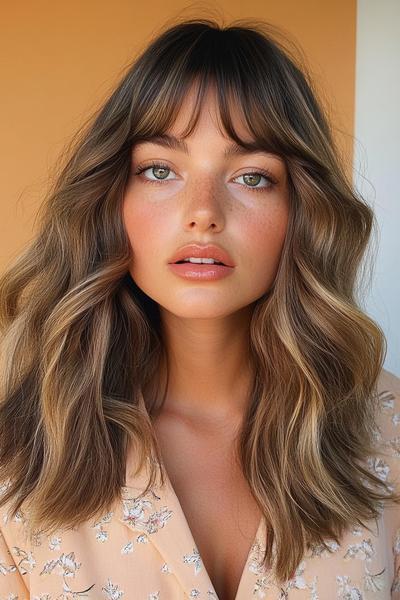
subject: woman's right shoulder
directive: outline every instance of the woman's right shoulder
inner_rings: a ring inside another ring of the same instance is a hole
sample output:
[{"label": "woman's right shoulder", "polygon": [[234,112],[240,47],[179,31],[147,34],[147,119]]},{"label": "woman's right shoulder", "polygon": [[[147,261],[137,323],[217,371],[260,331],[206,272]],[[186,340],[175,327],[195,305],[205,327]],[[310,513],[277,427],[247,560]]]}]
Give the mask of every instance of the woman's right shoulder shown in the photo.
[{"label": "woman's right shoulder", "polygon": [[[0,505],[0,590],[4,597],[23,599],[29,597],[29,591],[30,556],[26,551],[27,545],[26,524],[26,520],[22,512],[18,511],[13,517],[11,514],[11,501]],[[9,482],[0,484],[0,499],[9,486]]]}]

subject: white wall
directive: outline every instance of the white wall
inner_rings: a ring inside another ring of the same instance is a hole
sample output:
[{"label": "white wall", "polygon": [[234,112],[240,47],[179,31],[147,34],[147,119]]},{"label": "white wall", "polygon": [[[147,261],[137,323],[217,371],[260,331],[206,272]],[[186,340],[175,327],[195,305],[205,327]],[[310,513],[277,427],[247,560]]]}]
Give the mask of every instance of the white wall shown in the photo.
[{"label": "white wall", "polygon": [[400,377],[400,0],[358,0],[357,11],[356,82],[355,143],[354,152],[354,183],[375,211],[379,226],[379,232],[375,242],[378,247],[371,289],[365,300],[365,310],[384,330],[388,343],[387,354],[384,368]]}]

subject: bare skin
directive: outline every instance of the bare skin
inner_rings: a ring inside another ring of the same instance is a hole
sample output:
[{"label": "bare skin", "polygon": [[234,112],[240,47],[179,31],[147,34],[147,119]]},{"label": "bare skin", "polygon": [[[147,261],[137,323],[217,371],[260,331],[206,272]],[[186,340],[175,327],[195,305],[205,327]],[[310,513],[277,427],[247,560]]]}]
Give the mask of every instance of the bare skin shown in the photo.
[{"label": "bare skin", "polygon": [[[211,87],[195,130],[186,140],[190,153],[163,147],[149,142],[138,144],[132,152],[132,174],[140,166],[160,161],[171,170],[167,179],[160,184],[148,183],[157,179],[155,170],[149,166],[143,174],[132,176],[127,187],[123,207],[124,223],[135,255],[129,271],[139,287],[159,305],[169,361],[169,382],[164,405],[154,424],[168,475],[179,499],[203,561],[220,600],[234,600],[249,550],[259,524],[261,514],[238,464],[236,438],[247,406],[248,394],[253,376],[247,352],[249,325],[255,301],[268,291],[276,274],[287,229],[288,209],[287,167],[279,157],[264,152],[224,157],[224,149],[232,143],[218,128],[218,109]],[[181,279],[168,268],[167,261],[181,245],[192,242],[221,244],[236,263],[233,274],[219,281],[195,282]],[[180,137],[192,108],[193,96],[188,93],[175,123],[168,133]],[[262,174],[256,192],[243,179],[243,175],[257,172],[266,168],[278,182],[272,187]],[[252,139],[237,113],[236,129],[244,139]]]},{"label": "bare skin", "polygon": [[200,429],[197,425],[175,415],[163,413],[154,423],[166,470],[182,507],[206,570],[209,575],[220,600],[234,600],[247,557],[260,521],[261,514],[232,450],[232,441],[237,431],[230,422],[215,424],[213,428]]}]

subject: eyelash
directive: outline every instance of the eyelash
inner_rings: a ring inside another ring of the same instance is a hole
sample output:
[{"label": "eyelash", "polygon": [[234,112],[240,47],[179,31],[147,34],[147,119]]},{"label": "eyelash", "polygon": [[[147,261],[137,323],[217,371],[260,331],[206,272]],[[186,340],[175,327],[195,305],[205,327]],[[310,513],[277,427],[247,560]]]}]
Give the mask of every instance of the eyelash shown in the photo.
[{"label": "eyelash", "polygon": [[[268,181],[270,185],[263,187],[255,187],[245,184],[243,186],[247,188],[252,191],[259,192],[263,191],[263,192],[267,191],[273,187],[278,183],[267,170],[259,169],[258,171],[248,172],[238,176],[238,177],[242,177],[246,175],[261,175]],[[161,163],[156,163],[155,162],[145,165],[139,165],[135,171],[135,175],[139,175],[148,169],[153,168],[160,167],[168,170],[173,172],[168,165]],[[156,184],[162,184],[164,180],[153,180],[144,178],[145,183]]]}]

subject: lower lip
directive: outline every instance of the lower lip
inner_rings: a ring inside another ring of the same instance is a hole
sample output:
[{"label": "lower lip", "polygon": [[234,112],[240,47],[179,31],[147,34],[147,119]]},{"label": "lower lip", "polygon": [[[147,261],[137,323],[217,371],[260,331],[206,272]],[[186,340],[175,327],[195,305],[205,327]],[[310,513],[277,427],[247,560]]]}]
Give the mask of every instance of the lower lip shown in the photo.
[{"label": "lower lip", "polygon": [[228,276],[233,273],[234,268],[223,265],[219,265],[186,263],[170,263],[169,266],[174,273],[186,279],[193,280],[209,281],[221,279]]}]

